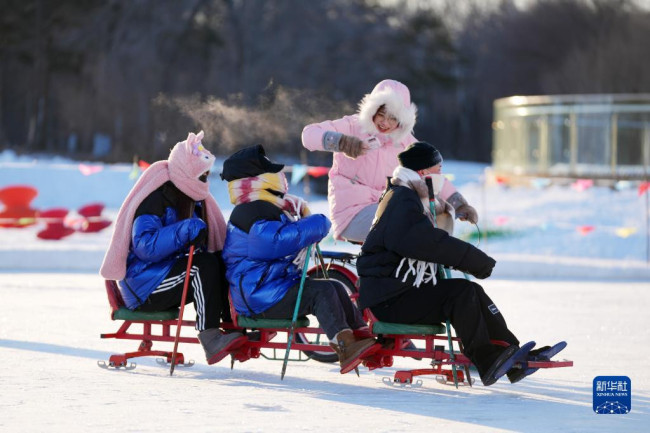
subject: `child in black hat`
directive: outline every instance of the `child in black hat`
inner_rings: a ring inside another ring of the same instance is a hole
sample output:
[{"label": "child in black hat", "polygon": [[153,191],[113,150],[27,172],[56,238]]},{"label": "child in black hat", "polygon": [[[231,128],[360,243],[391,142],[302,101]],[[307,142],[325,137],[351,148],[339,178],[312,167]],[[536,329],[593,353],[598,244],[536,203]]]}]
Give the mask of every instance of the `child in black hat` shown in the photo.
[{"label": "child in black hat", "polygon": [[[280,164],[274,164],[266,156],[262,145],[257,145],[240,150],[225,161],[222,176],[228,183],[231,202],[235,205],[229,220],[223,254],[233,304],[238,314],[250,317],[261,317],[273,319],[291,319],[297,298],[304,259],[304,250],[310,245],[318,242],[328,234],[331,222],[324,215],[318,214],[312,215],[304,200],[287,193],[288,185]],[[307,278],[303,290],[298,315],[314,314],[340,358],[341,373],[347,373],[361,363],[362,358],[379,348],[374,338],[356,338],[352,330],[367,328],[360,312],[352,303],[343,285],[337,281]]]}]

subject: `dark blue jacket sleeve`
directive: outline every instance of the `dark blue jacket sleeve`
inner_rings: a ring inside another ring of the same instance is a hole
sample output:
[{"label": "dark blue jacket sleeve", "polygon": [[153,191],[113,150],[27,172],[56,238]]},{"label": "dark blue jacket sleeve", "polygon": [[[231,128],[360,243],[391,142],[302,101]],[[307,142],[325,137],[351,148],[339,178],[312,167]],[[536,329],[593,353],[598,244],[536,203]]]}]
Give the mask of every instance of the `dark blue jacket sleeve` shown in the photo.
[{"label": "dark blue jacket sleeve", "polygon": [[177,253],[185,249],[190,241],[196,237],[201,229],[206,227],[205,222],[198,218],[187,219],[171,224],[167,226],[163,226],[162,220],[157,216],[149,214],[145,214],[137,217],[134,221],[132,232],[133,253],[140,259],[149,262],[157,262]]},{"label": "dark blue jacket sleeve", "polygon": [[314,214],[294,222],[284,218],[280,221],[260,220],[251,227],[248,238],[248,257],[253,259],[264,260],[274,259],[294,254],[309,245],[317,242],[327,235],[331,225],[330,221],[323,214]]}]

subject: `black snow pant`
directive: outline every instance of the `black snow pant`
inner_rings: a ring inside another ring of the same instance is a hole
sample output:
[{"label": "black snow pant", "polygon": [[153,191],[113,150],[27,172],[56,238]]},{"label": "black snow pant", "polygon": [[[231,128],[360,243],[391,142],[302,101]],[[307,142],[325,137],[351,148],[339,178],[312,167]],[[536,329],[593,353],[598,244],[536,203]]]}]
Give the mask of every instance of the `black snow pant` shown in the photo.
[{"label": "black snow pant", "polygon": [[464,352],[470,359],[474,359],[478,348],[482,348],[479,352],[485,352],[484,347],[492,345],[490,340],[501,340],[511,344],[520,344],[512,332],[508,329],[504,318],[494,303],[479,284],[463,279],[439,279],[435,286],[428,285],[411,289],[399,296],[377,306],[370,307],[373,314],[381,321],[410,324],[438,324],[449,319],[464,347]]},{"label": "black snow pant", "polygon": [[[225,267],[220,253],[199,252],[194,254],[190,274],[186,303],[193,302],[196,312],[196,329],[200,331],[219,327],[222,316],[226,322],[231,320],[228,308],[228,286],[225,276]],[[186,273],[188,256],[177,260],[165,278],[138,309],[145,312],[165,310],[180,306]]]},{"label": "black snow pant", "polygon": [[[338,281],[323,279],[313,279],[307,278],[305,283],[297,316],[312,314],[318,319],[320,326],[331,341],[338,332],[346,329],[358,329],[367,325],[364,321],[360,312],[352,302],[343,285]],[[261,317],[272,319],[292,319],[300,285],[296,284],[290,288],[280,301],[262,313]]]}]

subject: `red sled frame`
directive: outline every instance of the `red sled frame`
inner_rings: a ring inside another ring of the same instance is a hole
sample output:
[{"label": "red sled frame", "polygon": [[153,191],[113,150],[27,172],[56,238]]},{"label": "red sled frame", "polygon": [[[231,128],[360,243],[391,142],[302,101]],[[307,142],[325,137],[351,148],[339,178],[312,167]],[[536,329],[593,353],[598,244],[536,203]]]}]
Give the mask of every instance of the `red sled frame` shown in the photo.
[{"label": "red sled frame", "polygon": [[[156,312],[144,312],[132,311],[126,308],[123,299],[115,281],[105,280],[105,287],[111,311],[110,316],[113,321],[122,321],[117,332],[100,334],[101,339],[140,340],[137,351],[112,354],[107,362],[98,360],[99,367],[133,369],[136,365],[128,361],[133,358],[154,356],[163,358],[164,362],[171,363],[173,351],[153,350],[153,342],[164,342],[173,343],[178,322],[178,309]],[[258,320],[242,317],[241,327],[231,306],[233,313],[233,323],[221,323],[224,330],[238,330],[249,334],[249,341],[232,354],[231,360],[243,362],[249,359],[264,356],[260,349],[286,350],[287,342],[273,341],[278,334],[284,333],[288,336],[291,320]],[[299,343],[294,335],[294,341],[290,349],[302,351],[334,352],[332,348],[318,343]],[[293,334],[319,336],[324,333],[321,328],[310,327],[308,318],[300,318]],[[193,363],[185,363],[185,356],[178,351],[175,364],[188,366]],[[198,338],[181,336],[178,342],[199,344]],[[195,320],[182,320],[181,326],[195,328]],[[248,333],[247,329],[256,331]],[[295,360],[308,360],[308,358]]]},{"label": "red sled frame", "polygon": [[[100,338],[105,339],[113,338],[123,340],[141,340],[137,351],[110,355],[108,362],[98,361],[98,365],[102,367],[109,367],[130,369],[135,368],[135,364],[129,364],[128,360],[133,358],[150,356],[163,357],[167,362],[171,362],[172,351],[152,350],[154,341],[174,343],[175,335],[171,328],[175,330],[178,324],[178,309],[149,313],[132,311],[126,308],[116,282],[111,280],[105,280],[105,287],[111,311],[110,315],[112,320],[123,320],[117,332],[100,334]],[[178,342],[189,343],[199,343],[198,338],[181,336]],[[177,364],[186,365],[183,354],[178,352],[176,359]],[[195,321],[183,320],[181,326],[190,326],[194,329]]]},{"label": "red sled frame", "polygon": [[[378,321],[367,308],[364,313],[372,334],[382,342],[382,348],[362,362],[370,370],[393,366],[395,356],[430,360],[430,367],[397,371],[391,381],[387,378],[383,378],[384,383],[417,386],[422,382],[413,380],[416,376],[435,375],[438,382],[459,385],[471,385],[473,381],[469,369],[472,363],[462,352],[462,346],[457,337],[452,337],[450,327],[441,325],[409,325],[389,323]],[[111,311],[111,319],[122,322],[117,332],[101,334],[101,338],[110,338],[141,341],[137,351],[110,355],[108,362],[97,361],[102,368],[135,368],[135,364],[128,362],[132,358],[152,356],[162,357],[164,363],[171,363],[172,351],[152,350],[153,342],[173,342],[178,319],[178,309],[151,313],[131,311],[126,308],[115,281],[106,280],[105,285]],[[275,356],[270,358],[262,353],[262,349],[269,349],[286,351],[292,320],[264,319],[253,319],[237,315],[231,305],[233,323],[223,323],[222,328],[226,330],[235,329],[246,333],[249,337],[248,341],[231,354],[231,368],[236,360],[242,362],[262,356],[268,359],[281,359]],[[319,342],[324,333],[319,327],[310,327],[308,318],[300,318],[295,328],[291,349],[303,352],[335,353],[331,347]],[[324,253],[323,256],[331,261],[326,266],[324,261],[309,270],[309,275],[321,277],[328,271],[335,271],[356,286],[359,278],[349,268],[354,265],[355,255],[348,253]],[[528,362],[527,368],[553,368],[573,366],[573,361]],[[407,348],[409,341],[421,341],[425,347],[417,349]],[[198,338],[181,336],[179,342],[198,344]],[[176,365],[193,365],[185,362],[183,354],[179,352],[176,358]],[[195,322],[191,320],[183,320],[181,326],[195,327]],[[277,334],[286,334],[286,341],[276,341]],[[359,295],[352,293],[353,301]],[[296,338],[298,333],[303,339]]]}]

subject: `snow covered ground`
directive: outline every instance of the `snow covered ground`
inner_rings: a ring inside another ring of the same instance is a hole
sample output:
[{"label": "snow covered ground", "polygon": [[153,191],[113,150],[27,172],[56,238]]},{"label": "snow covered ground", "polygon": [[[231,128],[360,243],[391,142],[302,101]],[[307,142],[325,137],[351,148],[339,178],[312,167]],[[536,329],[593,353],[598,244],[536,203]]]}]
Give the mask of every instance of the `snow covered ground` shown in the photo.
[{"label": "snow covered ground", "polygon": [[[425,376],[422,388],[388,387],[381,382],[399,369],[427,367],[424,361],[396,359],[394,367],[370,372],[362,368],[360,377],[338,374],[335,366],[311,361],[290,363],[286,378],[280,382],[281,362],[260,359],[237,364],[231,372],[227,360],[215,366],[206,365],[199,345],[180,345],[185,357],[197,361],[190,369],[177,368],[173,377],[152,359],[137,360],[137,368],[130,371],[99,370],[95,361],[107,359],[111,353],[136,350],[137,341],[101,340],[98,334],[115,331],[118,325],[110,320],[102,279],[96,274],[110,235],[110,229],[94,234],[76,233],[60,241],[42,241],[35,236],[42,226],[0,230],[0,295],[4,308],[0,318],[0,431],[289,431],[306,430],[390,432],[405,431],[485,432],[502,431],[545,432],[643,432],[650,417],[650,338],[645,307],[650,301],[650,268],[647,263],[646,202],[634,187],[581,189],[557,185],[542,188],[483,185],[480,181],[484,165],[445,162],[445,172],[455,174],[455,183],[479,212],[481,231],[510,231],[510,235],[494,236],[479,245],[499,262],[492,277],[482,283],[501,309],[520,341],[535,340],[541,345],[564,339],[570,344],[560,357],[574,360],[575,367],[542,371],[514,386],[503,379],[494,386],[454,389]],[[0,187],[26,183],[40,190],[32,205],[39,210],[62,206],[73,210],[92,201],[106,203],[105,215],[112,219],[133,181],[129,179],[130,165],[102,166],[93,174],[83,175],[77,162],[20,158],[6,152],[0,155]],[[626,415],[595,415],[592,409],[592,383],[595,376],[629,376],[632,382],[632,411]],[[214,175],[211,188],[227,215],[230,209],[224,184]],[[328,212],[324,197],[309,197],[313,210]],[[351,247],[329,240],[322,249],[347,249]],[[459,224],[461,234],[475,229]]]}]

